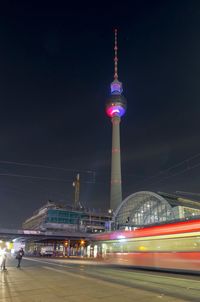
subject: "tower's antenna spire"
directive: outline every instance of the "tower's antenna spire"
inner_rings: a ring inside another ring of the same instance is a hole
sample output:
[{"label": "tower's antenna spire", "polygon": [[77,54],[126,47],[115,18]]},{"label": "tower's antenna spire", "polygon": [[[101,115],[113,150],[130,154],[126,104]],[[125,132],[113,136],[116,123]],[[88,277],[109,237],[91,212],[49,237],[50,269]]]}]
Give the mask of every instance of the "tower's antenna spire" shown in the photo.
[{"label": "tower's antenna spire", "polygon": [[114,80],[118,80],[118,54],[117,50],[118,51],[117,36],[117,29],[114,30],[115,34],[115,42],[114,49],[115,53],[114,62]]}]

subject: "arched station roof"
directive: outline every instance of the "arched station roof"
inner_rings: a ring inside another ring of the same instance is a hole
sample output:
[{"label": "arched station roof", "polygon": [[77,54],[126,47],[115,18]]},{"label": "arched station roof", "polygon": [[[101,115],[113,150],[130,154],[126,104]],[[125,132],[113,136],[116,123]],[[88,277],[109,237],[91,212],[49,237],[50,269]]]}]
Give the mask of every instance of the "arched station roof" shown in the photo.
[{"label": "arched station roof", "polygon": [[149,191],[140,191],[130,195],[126,198],[123,201],[114,212],[114,216],[115,226],[118,228],[124,228],[126,225],[131,227],[144,225],[157,223],[167,221],[178,219],[179,212],[178,206],[183,206],[196,209],[200,209],[200,203],[187,199],[182,198],[178,196],[160,192],[156,193]]}]

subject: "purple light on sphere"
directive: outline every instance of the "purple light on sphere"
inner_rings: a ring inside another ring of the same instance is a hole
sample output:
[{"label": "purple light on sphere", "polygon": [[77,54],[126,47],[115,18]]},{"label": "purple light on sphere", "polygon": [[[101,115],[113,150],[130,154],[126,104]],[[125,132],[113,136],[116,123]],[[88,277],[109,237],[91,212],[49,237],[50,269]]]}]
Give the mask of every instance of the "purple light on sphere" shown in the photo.
[{"label": "purple light on sphere", "polygon": [[124,115],[126,110],[125,109],[125,108],[119,105],[114,105],[112,106],[111,106],[107,108],[106,109],[106,113],[109,117],[113,118],[112,117],[116,116],[120,117]]},{"label": "purple light on sphere", "polygon": [[123,90],[122,88],[122,84],[118,81],[114,81],[113,83],[112,81],[110,88],[111,86],[111,94],[116,93],[118,94],[119,92],[121,94]]}]

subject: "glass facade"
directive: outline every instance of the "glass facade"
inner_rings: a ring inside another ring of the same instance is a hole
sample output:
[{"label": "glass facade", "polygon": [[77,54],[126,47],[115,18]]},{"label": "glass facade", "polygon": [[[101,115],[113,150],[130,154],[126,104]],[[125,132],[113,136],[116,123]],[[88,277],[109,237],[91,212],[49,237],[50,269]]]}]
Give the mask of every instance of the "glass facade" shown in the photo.
[{"label": "glass facade", "polygon": [[115,229],[123,229],[127,227],[133,228],[138,226],[157,223],[177,219],[177,211],[167,202],[165,198],[155,193],[147,191],[142,191],[133,194],[127,197],[117,209],[114,214]]},{"label": "glass facade", "polygon": [[84,213],[71,211],[55,209],[49,209],[47,212],[47,217],[46,215],[45,223],[53,223],[70,224],[79,224],[80,222],[84,217],[85,216]]}]

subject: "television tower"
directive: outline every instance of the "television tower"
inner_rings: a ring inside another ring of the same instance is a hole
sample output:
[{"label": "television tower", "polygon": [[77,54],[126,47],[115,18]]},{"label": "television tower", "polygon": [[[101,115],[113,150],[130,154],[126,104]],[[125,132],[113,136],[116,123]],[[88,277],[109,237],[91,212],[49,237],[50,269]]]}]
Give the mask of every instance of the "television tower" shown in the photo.
[{"label": "television tower", "polygon": [[109,98],[106,102],[106,113],[111,120],[112,124],[112,148],[111,171],[111,181],[110,204],[110,209],[115,211],[116,209],[122,201],[122,195],[121,172],[121,164],[120,141],[120,125],[121,117],[125,114],[127,105],[126,104],[126,100],[122,93],[123,92],[122,83],[118,79],[118,52],[117,33],[117,29],[115,29],[114,58],[114,80],[110,86],[111,90],[111,94]]}]

